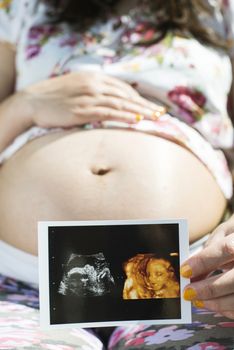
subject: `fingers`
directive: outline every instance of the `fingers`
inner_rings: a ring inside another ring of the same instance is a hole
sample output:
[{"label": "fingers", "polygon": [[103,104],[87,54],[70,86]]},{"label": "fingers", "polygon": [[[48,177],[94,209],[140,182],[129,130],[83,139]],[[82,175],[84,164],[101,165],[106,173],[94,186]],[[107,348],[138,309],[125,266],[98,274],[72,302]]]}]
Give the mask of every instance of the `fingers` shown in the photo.
[{"label": "fingers", "polygon": [[54,98],[57,97],[62,100],[65,98],[73,98],[81,96],[91,96],[96,97],[101,95],[125,99],[133,102],[143,107],[150,109],[155,112],[157,117],[158,117],[162,114],[166,113],[166,109],[140,96],[138,92],[131,86],[127,83],[121,80],[102,73],[84,71],[80,72],[75,72],[52,79],[48,79],[44,81],[31,86],[28,90],[31,94],[40,95]]},{"label": "fingers", "polygon": [[225,271],[225,270],[229,270],[233,268],[234,268],[234,261],[230,261],[232,262],[225,264],[220,267],[221,269]]},{"label": "fingers", "polygon": [[[227,227],[223,225],[217,229],[222,238],[216,241],[216,239],[209,244],[199,253],[190,258],[182,265],[181,270],[182,276],[187,277],[192,277],[193,282],[184,289],[184,296],[185,300],[191,300],[196,307],[205,308],[218,312],[229,318],[234,318],[234,270],[233,266],[234,262],[234,232],[226,236],[227,231],[232,232],[233,224],[228,223]],[[203,279],[203,276],[224,266],[230,268],[218,275],[209,277]]]},{"label": "fingers", "polygon": [[218,312],[229,318],[234,318],[234,269],[229,271],[206,279],[202,281],[196,282],[189,285],[184,289],[184,299],[187,300],[192,301],[193,305],[198,308],[206,308],[210,310]]},{"label": "fingers", "polygon": [[150,108],[143,105],[137,102],[121,98],[105,96],[101,95],[97,97],[85,96],[84,96],[76,98],[72,103],[76,106],[76,112],[77,110],[78,112],[79,108],[85,109],[96,106],[99,107],[105,107],[113,109],[124,112],[128,112],[136,114],[135,115],[135,119],[137,114],[142,116],[142,120],[144,116],[144,118],[152,120],[156,120],[155,111],[155,109]]},{"label": "fingers", "polygon": [[138,95],[129,96],[125,91],[113,86],[106,85],[102,87],[100,96],[102,93],[104,96],[108,96],[113,98],[116,97],[129,100],[130,101],[135,103],[140,106],[150,109],[155,112],[158,112],[158,117],[161,115],[166,113],[166,108],[153,103]]},{"label": "fingers", "polygon": [[79,125],[86,124],[91,122],[109,120],[119,121],[126,122],[131,124],[136,123],[136,114],[131,112],[123,111],[116,110],[112,108],[104,107],[96,106],[98,107],[91,107],[86,109],[78,108],[74,108],[72,112],[73,112],[74,116],[74,125]]},{"label": "fingers", "polygon": [[200,308],[205,308],[214,311],[222,313],[226,313],[230,312],[234,314],[234,294],[233,294],[214,299],[208,300],[195,300],[193,303],[194,306]]},{"label": "fingers", "polygon": [[195,299],[203,300],[207,300],[214,299],[225,296],[230,294],[234,294],[234,270],[232,270],[225,272],[215,276],[210,277],[201,281],[196,282],[192,283],[185,288],[184,293],[184,298],[187,300],[197,300]]},{"label": "fingers", "polygon": [[111,86],[115,86],[119,88],[123,91],[125,92],[125,97],[134,101],[140,105],[144,106],[153,110],[153,111],[157,111],[162,113],[162,114],[166,113],[166,111],[165,107],[159,105],[150,101],[149,101],[141,96],[140,95],[132,86],[125,82],[110,76],[105,76],[107,84]]},{"label": "fingers", "polygon": [[[36,84],[30,90],[30,97],[33,102],[35,111],[34,124],[43,127],[69,127],[81,125],[98,121],[112,120],[134,124],[143,119],[155,120],[167,111],[165,108],[157,105],[140,96],[138,92],[127,83],[113,77],[110,77],[102,73],[96,73],[84,71],[80,72],[72,73]],[[50,114],[50,118],[44,117],[40,110],[45,110],[44,116]]]},{"label": "fingers", "polygon": [[138,92],[131,86],[127,83],[119,79],[104,74],[96,73],[91,75],[94,77],[91,80],[90,75],[88,78],[84,76],[86,83],[81,86],[79,86],[77,92],[91,96],[95,96],[106,95],[106,96],[122,98],[136,103],[145,108],[151,109],[155,112],[158,112],[158,115],[167,113],[165,107],[156,104],[140,96]]},{"label": "fingers", "polygon": [[232,233],[234,233],[234,215],[232,215],[229,219],[221,224],[214,230],[205,244],[205,246],[207,246],[212,243],[217,242],[224,237]]},{"label": "fingers", "polygon": [[140,105],[141,105],[153,110],[156,116],[159,117],[167,112],[167,109],[163,106],[159,105],[149,101],[146,99],[140,96],[138,98],[134,100],[134,101]]},{"label": "fingers", "polygon": [[234,319],[234,311],[224,311],[226,312],[222,312],[222,315],[228,318],[233,319]]},{"label": "fingers", "polygon": [[234,233],[226,236],[217,243],[215,242],[205,247],[202,251],[195,255],[191,257],[182,265],[181,270],[181,275],[186,278],[196,278],[196,277],[208,274],[221,266],[230,262],[234,260]]},{"label": "fingers", "polygon": [[104,75],[104,80],[108,85],[117,87],[123,91],[125,91],[125,95],[127,95],[127,97],[131,98],[135,97],[139,97],[140,96],[138,92],[129,84],[124,81],[114,77],[106,75]]}]

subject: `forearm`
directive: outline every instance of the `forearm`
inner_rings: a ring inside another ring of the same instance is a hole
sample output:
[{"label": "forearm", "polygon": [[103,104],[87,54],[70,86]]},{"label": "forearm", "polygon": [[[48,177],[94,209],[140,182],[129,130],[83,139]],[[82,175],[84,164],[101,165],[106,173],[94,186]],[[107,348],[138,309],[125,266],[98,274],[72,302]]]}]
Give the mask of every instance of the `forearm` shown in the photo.
[{"label": "forearm", "polygon": [[0,107],[0,153],[19,135],[33,125],[32,121],[31,116],[32,111],[31,110],[30,104],[26,102],[24,98],[23,93],[18,93],[13,95],[1,102]]}]

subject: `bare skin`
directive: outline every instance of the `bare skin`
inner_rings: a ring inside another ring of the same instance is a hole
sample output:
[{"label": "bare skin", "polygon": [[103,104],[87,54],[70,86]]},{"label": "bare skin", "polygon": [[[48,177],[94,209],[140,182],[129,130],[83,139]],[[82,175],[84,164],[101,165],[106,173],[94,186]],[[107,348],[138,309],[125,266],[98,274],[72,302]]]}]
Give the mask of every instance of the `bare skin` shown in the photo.
[{"label": "bare skin", "polygon": [[12,157],[2,168],[0,172],[0,227],[1,239],[16,247],[33,254],[37,254],[37,221],[42,220],[149,219],[176,218],[186,218],[189,222],[190,240],[193,241],[215,228],[222,217],[226,202],[215,180],[203,164],[192,154],[180,146],[161,138],[136,132],[116,130],[93,130],[91,131],[76,131],[51,134],[35,140],[29,143]]}]

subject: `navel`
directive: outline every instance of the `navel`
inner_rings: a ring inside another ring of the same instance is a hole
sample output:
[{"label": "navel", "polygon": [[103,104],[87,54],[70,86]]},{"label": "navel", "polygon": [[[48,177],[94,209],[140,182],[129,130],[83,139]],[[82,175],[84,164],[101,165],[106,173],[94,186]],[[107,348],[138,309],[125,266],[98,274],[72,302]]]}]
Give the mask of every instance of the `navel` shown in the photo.
[{"label": "navel", "polygon": [[91,169],[92,174],[101,176],[105,175],[111,171],[112,170],[111,167],[99,165],[95,165],[97,166],[92,166]]}]

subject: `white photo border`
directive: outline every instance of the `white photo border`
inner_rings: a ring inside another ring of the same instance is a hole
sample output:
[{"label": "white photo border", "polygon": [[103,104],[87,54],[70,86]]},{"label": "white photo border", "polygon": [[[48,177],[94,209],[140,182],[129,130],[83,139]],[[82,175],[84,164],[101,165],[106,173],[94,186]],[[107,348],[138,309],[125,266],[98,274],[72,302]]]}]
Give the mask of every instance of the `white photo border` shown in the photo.
[{"label": "white photo border", "polygon": [[78,327],[82,328],[101,327],[125,326],[139,324],[154,325],[177,324],[192,323],[191,308],[191,302],[183,300],[183,290],[190,281],[180,276],[180,291],[181,313],[181,318],[176,319],[148,320],[118,321],[78,323],[58,324],[51,324],[50,319],[49,278],[49,252],[48,237],[49,227],[88,226],[100,226],[107,225],[112,226],[121,225],[164,224],[179,224],[179,253],[180,265],[189,257],[189,244],[188,225],[186,219],[167,219],[163,220],[115,220],[81,221],[42,221],[38,222],[38,250],[39,264],[40,314],[40,325],[42,329],[55,328],[67,328]]}]

